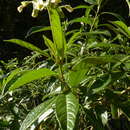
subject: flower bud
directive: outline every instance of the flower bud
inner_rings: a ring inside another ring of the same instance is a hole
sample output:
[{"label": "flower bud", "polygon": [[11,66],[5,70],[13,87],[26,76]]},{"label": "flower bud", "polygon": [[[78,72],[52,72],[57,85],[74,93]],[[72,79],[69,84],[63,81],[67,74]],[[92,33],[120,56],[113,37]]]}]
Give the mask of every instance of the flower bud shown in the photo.
[{"label": "flower bud", "polygon": [[17,9],[20,14],[23,10],[24,6],[22,5],[20,5]]}]

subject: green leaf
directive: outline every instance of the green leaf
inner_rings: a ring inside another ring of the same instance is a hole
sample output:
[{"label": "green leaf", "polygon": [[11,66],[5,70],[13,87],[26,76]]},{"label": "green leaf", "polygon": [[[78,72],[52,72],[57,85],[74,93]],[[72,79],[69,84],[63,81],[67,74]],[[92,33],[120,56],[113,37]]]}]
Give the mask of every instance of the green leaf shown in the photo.
[{"label": "green leaf", "polygon": [[10,83],[15,79],[13,79],[16,75],[20,73],[21,69],[18,68],[18,69],[13,70],[8,77],[4,80],[6,82],[3,83],[2,94],[2,95],[7,91],[9,86],[10,86]]},{"label": "green leaf", "polygon": [[120,104],[119,106],[125,115],[128,119],[130,122],[130,100],[126,101]]},{"label": "green leaf", "polygon": [[22,75],[10,86],[9,90],[13,90],[23,85],[38,79],[42,78],[56,75],[56,73],[46,68],[41,68],[43,69],[34,70],[30,70],[26,72]]},{"label": "green leaf", "polygon": [[64,56],[65,49],[66,47],[65,36],[64,36],[61,24],[59,15],[56,9],[54,8],[48,8],[48,10],[50,22],[52,33],[54,43],[56,46],[59,56],[63,58]]},{"label": "green leaf", "polygon": [[[112,80],[111,75],[106,75],[96,81],[93,85],[92,87],[93,89],[92,88],[93,94],[97,93],[102,90],[104,90],[107,86],[108,88],[108,86],[111,82]],[[95,89],[95,87],[96,87],[96,88]]]},{"label": "green leaf", "polygon": [[80,18],[76,18],[70,21],[69,22],[68,24],[78,23],[83,22],[83,23],[91,25],[91,20],[86,17],[78,17]]},{"label": "green leaf", "polygon": [[113,24],[117,27],[118,31],[125,35],[125,36],[130,37],[130,31],[125,23],[121,21],[115,21],[111,23]]},{"label": "green leaf", "polygon": [[112,63],[116,63],[117,61],[121,61],[118,59],[120,58],[115,56],[109,55],[105,55],[107,56],[88,56],[83,59],[84,61],[85,62],[89,64],[103,64]]},{"label": "green leaf", "polygon": [[76,117],[76,116],[78,112],[79,105],[78,101],[75,96],[76,95],[71,94],[73,93],[70,93],[66,94],[62,94],[58,96],[56,103],[56,111],[57,117],[59,121],[60,125],[63,130],[73,130],[75,125]]},{"label": "green leaf", "polygon": [[92,36],[95,35],[100,35],[111,36],[110,32],[106,30],[95,30],[97,31],[93,31],[84,33],[84,35],[89,35],[87,36],[92,35]]},{"label": "green leaf", "polygon": [[73,67],[69,73],[68,76],[68,83],[69,83],[71,87],[77,87],[82,80],[84,80],[85,76],[85,75],[88,71],[90,67],[90,65],[89,64],[85,64],[87,63],[85,62],[81,60],[82,61],[80,61],[75,65]]},{"label": "green leaf", "polygon": [[114,43],[116,44],[112,43],[108,43],[100,42],[102,43],[93,42],[92,44],[88,45],[88,49],[102,48],[103,49],[111,49],[115,51],[120,51],[122,49],[127,52],[130,52],[130,47],[124,46],[125,45],[121,45]]},{"label": "green leaf", "polygon": [[46,27],[42,26],[36,26],[38,27],[33,27],[30,29],[29,30],[26,35],[26,38],[32,35],[33,34],[40,32],[51,30],[51,27],[49,26]]},{"label": "green leaf", "polygon": [[4,40],[5,42],[9,42],[14,43],[21,46],[31,50],[34,51],[35,51],[47,57],[48,57],[48,54],[44,52],[44,51],[30,43],[22,40],[16,39],[11,39],[9,40]]},{"label": "green leaf", "polygon": [[[119,20],[125,22],[125,19],[123,17],[116,13],[112,12],[101,12],[100,16],[101,15],[107,14],[110,15],[111,15],[118,19]],[[104,16],[102,16],[102,17],[103,17]]]},{"label": "green leaf", "polygon": [[81,32],[75,32],[71,37],[68,42],[67,44],[68,48],[71,47],[71,46],[74,42],[80,38],[81,34]]},{"label": "green leaf", "polygon": [[97,4],[98,2],[98,0],[83,0],[86,2],[90,4]]},{"label": "green leaf", "polygon": [[93,93],[94,94],[106,89],[110,86],[108,85],[111,85],[118,80],[119,80],[124,76],[125,72],[114,72],[110,74],[105,74],[100,77],[97,78],[94,83],[91,87],[91,89]]},{"label": "green leaf", "polygon": [[93,43],[89,45],[88,46],[89,50],[91,48],[104,48],[108,49],[112,48],[118,50],[116,49],[120,49],[124,47],[121,45],[108,43],[100,42],[102,43],[93,42],[95,43]]},{"label": "green leaf", "polygon": [[[51,98],[53,99],[50,99],[44,102],[36,107],[30,112],[29,113],[23,122],[20,128],[20,130],[25,130],[33,124],[39,117],[45,113],[50,109],[52,109],[52,107],[55,103],[56,102],[56,98]],[[48,117],[48,114],[47,115]]]},{"label": "green leaf", "polygon": [[49,39],[45,36],[43,36],[46,46],[49,48],[50,52],[55,58],[56,60],[57,58],[57,52],[55,44]]}]

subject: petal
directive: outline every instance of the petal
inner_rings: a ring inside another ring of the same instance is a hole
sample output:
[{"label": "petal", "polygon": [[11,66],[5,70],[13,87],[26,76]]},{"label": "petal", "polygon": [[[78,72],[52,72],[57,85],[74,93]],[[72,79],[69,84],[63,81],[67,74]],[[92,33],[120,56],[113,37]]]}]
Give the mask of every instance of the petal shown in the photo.
[{"label": "petal", "polygon": [[25,7],[29,4],[33,2],[31,1],[24,1],[20,3],[22,4],[21,5]]},{"label": "petal", "polygon": [[36,18],[38,16],[38,12],[40,12],[36,9],[33,9],[32,13],[32,17]]}]

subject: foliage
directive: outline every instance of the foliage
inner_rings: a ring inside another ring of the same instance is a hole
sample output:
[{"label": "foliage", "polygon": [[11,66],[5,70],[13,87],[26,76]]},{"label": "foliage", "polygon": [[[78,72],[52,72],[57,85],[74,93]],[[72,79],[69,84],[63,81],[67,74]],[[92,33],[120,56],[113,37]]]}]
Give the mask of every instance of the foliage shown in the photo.
[{"label": "foliage", "polygon": [[[104,24],[100,24],[99,19],[101,14],[100,10],[103,0],[85,0],[90,5],[81,5],[73,9],[71,6],[67,5],[63,6],[59,6],[60,1],[49,1],[49,3],[38,3],[41,1],[33,0],[35,1],[22,2],[20,7],[18,8],[20,12],[27,5],[31,3],[33,4],[34,8],[33,9],[32,16],[37,16],[39,11],[47,9],[49,15],[50,27],[45,28],[43,27],[36,27],[29,30],[28,36],[39,32],[51,29],[52,35],[52,39],[44,35],[43,36],[47,49],[42,50],[30,43],[17,39],[5,40],[11,43],[15,43],[36,52],[30,56],[25,58],[21,63],[17,63],[17,60],[13,60],[8,63],[1,62],[3,69],[0,70],[0,90],[1,94],[0,97],[1,107],[0,120],[1,128],[17,130],[18,129],[22,130],[29,129],[50,129],[77,130],[81,129],[92,130],[129,129],[130,127],[129,123],[130,117],[129,111],[130,103],[130,87],[129,89],[130,82],[129,75],[130,71],[129,40],[130,35],[129,28],[123,21],[120,21],[118,15],[112,13],[108,13],[116,17],[117,21],[109,21],[109,23]],[[65,13],[61,8],[65,8],[69,11],[84,9],[85,13],[84,16],[68,21],[61,21],[61,14]],[[73,25],[78,25],[77,29],[71,30],[67,29]],[[125,119],[123,123],[119,123],[121,119]]]}]

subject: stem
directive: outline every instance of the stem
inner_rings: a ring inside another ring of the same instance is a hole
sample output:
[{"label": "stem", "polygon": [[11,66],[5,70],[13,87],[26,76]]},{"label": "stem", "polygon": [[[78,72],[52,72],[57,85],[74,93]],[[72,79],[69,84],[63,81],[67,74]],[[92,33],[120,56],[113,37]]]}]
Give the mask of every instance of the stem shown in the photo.
[{"label": "stem", "polygon": [[90,29],[90,33],[93,29],[93,27],[97,18],[99,11],[100,10],[101,2],[100,2],[97,8],[97,10],[92,24]]},{"label": "stem", "polygon": [[64,83],[65,79],[64,81],[63,69],[63,67],[60,63],[59,67],[60,73],[61,82]]},{"label": "stem", "polygon": [[61,89],[64,90],[65,79],[64,78],[63,72],[63,68],[62,64],[59,64],[60,77],[61,85]]}]

